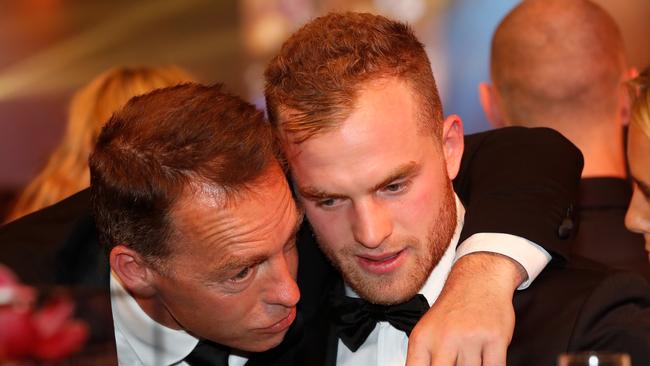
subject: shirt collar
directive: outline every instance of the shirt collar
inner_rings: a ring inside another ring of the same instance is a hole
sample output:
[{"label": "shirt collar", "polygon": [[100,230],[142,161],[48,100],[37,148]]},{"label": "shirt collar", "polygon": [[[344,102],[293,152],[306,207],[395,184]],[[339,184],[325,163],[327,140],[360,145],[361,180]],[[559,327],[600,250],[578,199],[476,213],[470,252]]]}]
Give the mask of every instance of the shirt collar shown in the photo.
[{"label": "shirt collar", "polygon": [[[463,226],[464,222],[465,210],[462,204],[456,194],[454,194],[456,209],[457,220],[455,230],[451,240],[445,252],[438,263],[434,268],[422,287],[419,293],[425,296],[430,306],[436,301],[443,288],[454,261],[456,249]],[[346,283],[345,288],[345,292],[348,297],[360,297]]]},{"label": "shirt collar", "polygon": [[[125,289],[115,274],[111,271],[110,285],[112,312],[116,332],[121,332],[124,338],[138,358],[146,365],[158,364],[171,365],[182,361],[194,348],[199,343],[197,338],[182,330],[175,330],[162,325],[150,318],[140,307],[136,301]],[[120,352],[118,346],[118,358]]]}]

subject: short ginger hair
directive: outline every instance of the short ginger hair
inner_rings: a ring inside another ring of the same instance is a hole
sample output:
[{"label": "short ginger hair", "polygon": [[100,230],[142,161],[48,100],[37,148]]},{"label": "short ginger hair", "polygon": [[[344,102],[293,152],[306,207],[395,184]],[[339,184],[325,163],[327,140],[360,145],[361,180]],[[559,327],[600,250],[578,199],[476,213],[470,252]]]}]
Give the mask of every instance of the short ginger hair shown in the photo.
[{"label": "short ginger hair", "polygon": [[383,79],[398,78],[408,84],[420,107],[418,113],[423,126],[433,132],[435,136],[441,136],[443,115],[442,107],[428,57],[423,46],[408,25],[372,13],[331,13],[313,20],[294,33],[283,45],[278,55],[273,58],[265,72],[265,94],[269,119],[281,139],[291,134],[293,142],[302,142],[319,133],[326,132],[338,126],[351,114],[360,91],[370,82]]}]

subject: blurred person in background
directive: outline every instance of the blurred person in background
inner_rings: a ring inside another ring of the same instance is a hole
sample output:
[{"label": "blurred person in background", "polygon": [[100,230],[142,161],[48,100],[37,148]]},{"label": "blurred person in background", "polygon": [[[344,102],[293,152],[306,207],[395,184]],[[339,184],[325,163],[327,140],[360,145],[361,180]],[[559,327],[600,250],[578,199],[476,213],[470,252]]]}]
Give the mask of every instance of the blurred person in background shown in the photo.
[{"label": "blurred person in background", "polygon": [[648,255],[648,261],[650,261],[650,66],[632,81],[639,89],[639,93],[632,107],[630,125],[628,133],[628,157],[630,168],[630,174],[634,183],[633,195],[627,212],[625,222],[628,229],[636,233],[643,234],[645,239],[645,249]]},{"label": "blurred person in background", "polygon": [[131,97],[147,93],[152,90],[194,80],[186,71],[174,66],[162,67],[120,67],[111,69],[101,74],[75,93],[70,103],[67,126],[62,141],[52,154],[45,166],[18,197],[14,205],[5,219],[8,222],[55,203],[89,186],[89,170],[87,160],[102,127],[112,114],[126,104]]},{"label": "blurred person in background", "polygon": [[631,185],[627,177],[624,143],[624,127],[629,118],[630,100],[625,82],[636,72],[627,66],[622,38],[618,26],[609,14],[593,2],[586,0],[526,0],[512,10],[499,24],[492,39],[491,60],[491,74],[492,84],[482,83],[479,88],[481,103],[488,119],[494,127],[517,126],[554,128],[574,143],[584,154],[585,164],[580,185],[580,196],[577,208],[579,224],[576,240],[571,247],[573,257],[584,257],[620,269],[635,270],[650,280],[650,267],[645,259],[642,236],[626,231],[624,224],[625,211],[632,195]]}]

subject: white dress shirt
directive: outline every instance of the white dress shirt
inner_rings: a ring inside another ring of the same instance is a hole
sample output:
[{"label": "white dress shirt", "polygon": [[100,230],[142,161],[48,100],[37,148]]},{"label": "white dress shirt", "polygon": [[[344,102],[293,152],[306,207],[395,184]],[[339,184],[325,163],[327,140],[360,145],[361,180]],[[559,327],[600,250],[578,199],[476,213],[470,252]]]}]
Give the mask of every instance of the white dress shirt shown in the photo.
[{"label": "white dress shirt", "polygon": [[[353,353],[339,338],[337,353],[337,366],[356,366],[360,365],[377,366],[401,366],[405,365],[408,346],[408,337],[404,332],[395,328],[386,321],[380,321],[357,351]],[[425,296],[430,306],[435,302],[440,294],[453,265],[454,259],[458,255],[455,249],[463,227],[465,210],[459,199],[455,196],[457,212],[457,224],[450,244],[437,265],[432,271],[419,293]],[[485,240],[484,235],[490,240],[495,240],[490,236],[495,234],[477,234],[470,238]],[[346,296],[359,297],[351,288],[345,285]],[[491,249],[487,250],[479,245],[479,251],[495,251]],[[526,240],[521,238],[513,237],[517,240]],[[499,238],[503,239],[503,234],[499,234]],[[539,271],[547,264],[544,263]],[[512,236],[506,235],[506,239]],[[463,254],[469,254],[468,250]]]},{"label": "white dress shirt", "polygon": [[[188,365],[182,360],[192,351],[199,341],[196,337],[182,330],[175,330],[162,325],[150,318],[140,307],[136,301],[124,288],[115,274],[111,273],[110,283],[111,303],[118,360],[118,364],[122,366],[146,366],[173,365],[184,366]],[[228,360],[229,366],[242,366],[247,362],[247,358],[231,354]]]},{"label": "white dress shirt", "polygon": [[477,233],[469,237],[458,246],[456,253],[456,260],[465,255],[477,252],[491,252],[500,254],[509,257],[519,263],[524,268],[527,273],[528,277],[518,288],[520,290],[527,288],[541,272],[550,261],[552,257],[544,248],[531,241],[521,237],[509,234],[499,233]]}]

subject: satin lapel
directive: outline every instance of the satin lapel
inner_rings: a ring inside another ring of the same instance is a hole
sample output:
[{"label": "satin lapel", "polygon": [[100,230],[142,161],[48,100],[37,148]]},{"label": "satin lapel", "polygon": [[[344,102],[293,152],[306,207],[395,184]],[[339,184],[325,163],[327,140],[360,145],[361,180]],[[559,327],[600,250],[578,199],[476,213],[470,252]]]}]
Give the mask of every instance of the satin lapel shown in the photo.
[{"label": "satin lapel", "polygon": [[[331,324],[330,311],[328,298],[332,293],[332,286],[328,286],[324,293],[322,305],[317,311],[313,312],[313,316],[309,319],[305,319],[305,330],[303,339],[296,352],[294,361],[294,365],[335,366],[337,353],[338,338]],[[337,278],[332,282],[340,282]],[[340,287],[342,292],[342,285],[334,288]]]}]

